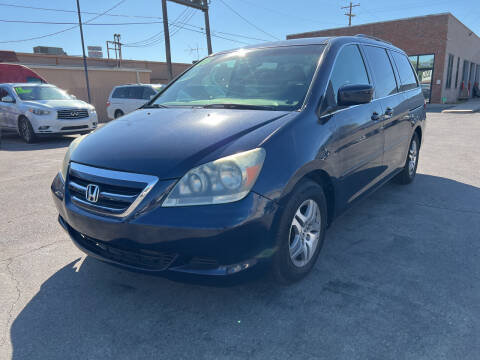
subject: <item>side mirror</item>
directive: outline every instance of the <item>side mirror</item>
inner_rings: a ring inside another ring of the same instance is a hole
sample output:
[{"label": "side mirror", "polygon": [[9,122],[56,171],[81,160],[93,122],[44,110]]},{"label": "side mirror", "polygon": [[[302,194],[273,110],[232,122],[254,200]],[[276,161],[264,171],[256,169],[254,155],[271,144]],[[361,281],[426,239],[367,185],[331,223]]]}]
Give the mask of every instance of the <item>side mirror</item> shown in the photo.
[{"label": "side mirror", "polygon": [[15,100],[9,95],[2,97],[1,100],[2,102],[9,103],[15,103]]},{"label": "side mirror", "polygon": [[74,100],[78,99],[77,98],[75,95],[71,94],[70,93],[70,97]]},{"label": "side mirror", "polygon": [[371,102],[373,98],[374,90],[374,86],[368,84],[360,85],[346,85],[338,89],[337,104],[340,106],[349,106],[354,105],[365,104]]}]

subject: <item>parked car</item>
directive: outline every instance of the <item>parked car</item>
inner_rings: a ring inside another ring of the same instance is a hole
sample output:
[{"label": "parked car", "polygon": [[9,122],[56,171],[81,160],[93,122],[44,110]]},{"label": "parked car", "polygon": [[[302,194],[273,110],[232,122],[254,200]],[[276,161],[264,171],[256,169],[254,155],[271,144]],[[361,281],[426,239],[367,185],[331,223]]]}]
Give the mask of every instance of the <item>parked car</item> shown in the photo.
[{"label": "parked car", "polygon": [[0,63],[0,83],[47,83],[47,81],[34,71],[28,67],[18,64]]},{"label": "parked car", "polygon": [[108,98],[107,105],[107,114],[109,119],[115,119],[136,110],[154,97],[163,86],[159,84],[134,84],[130,85],[123,85],[114,87]]},{"label": "parked car", "polygon": [[53,198],[59,213],[59,222],[82,251],[101,260],[128,268],[153,273],[190,273],[215,276],[227,276],[269,266],[280,281],[289,283],[300,279],[312,269],[322,246],[327,226],[344,210],[394,177],[403,185],[414,181],[426,118],[424,98],[415,73],[405,53],[389,43],[363,36],[291,40],[224,52],[209,56],[192,67],[141,109],[73,142],[65,157],[62,168],[52,183]]},{"label": "parked car", "polygon": [[0,127],[18,132],[25,142],[30,143],[34,141],[37,136],[56,134],[86,134],[97,127],[97,115],[94,107],[86,102],[77,99],[63,90],[49,84],[15,83],[9,84],[0,84]]}]

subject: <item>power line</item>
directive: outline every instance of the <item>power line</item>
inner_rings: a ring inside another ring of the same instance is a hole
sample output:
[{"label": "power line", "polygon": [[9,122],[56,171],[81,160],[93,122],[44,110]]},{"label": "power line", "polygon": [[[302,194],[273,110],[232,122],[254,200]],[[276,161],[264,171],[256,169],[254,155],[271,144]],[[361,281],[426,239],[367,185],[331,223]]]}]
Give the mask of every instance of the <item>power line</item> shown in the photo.
[{"label": "power line", "polygon": [[[4,3],[0,3],[0,6],[18,8],[37,10],[57,12],[70,13],[77,13],[77,10],[72,10],[53,8],[36,7],[32,6],[21,5]],[[162,17],[152,16],[129,15],[121,14],[103,14],[95,12],[82,11],[81,14],[84,15],[98,15],[114,17],[140,18],[151,19],[158,19],[162,20]]]},{"label": "power line", "polygon": [[220,0],[220,2],[226,6],[228,8],[235,14],[253,27],[259,31],[277,40],[281,40],[279,38],[263,30],[254,24],[244,17],[239,13],[235,10],[223,0]]},{"label": "power line", "polygon": [[[78,22],[58,22],[40,21],[20,20],[16,20],[0,19],[0,22],[9,23],[33,24],[37,24],[58,25],[67,25],[78,24]],[[153,21],[149,22],[131,22],[109,23],[86,23],[82,25],[95,26],[111,26],[134,25],[139,25],[158,24],[162,24],[164,21]]]},{"label": "power line", "polygon": [[[28,41],[40,39],[56,35],[76,28],[78,27],[78,23],[77,25],[68,28],[52,33],[46,34],[41,36],[24,39],[14,40],[0,41],[0,43],[15,43]],[[105,15],[112,10],[119,6],[127,0],[121,0],[113,6],[107,10],[102,13],[101,13],[85,22],[83,24],[87,24]]]}]

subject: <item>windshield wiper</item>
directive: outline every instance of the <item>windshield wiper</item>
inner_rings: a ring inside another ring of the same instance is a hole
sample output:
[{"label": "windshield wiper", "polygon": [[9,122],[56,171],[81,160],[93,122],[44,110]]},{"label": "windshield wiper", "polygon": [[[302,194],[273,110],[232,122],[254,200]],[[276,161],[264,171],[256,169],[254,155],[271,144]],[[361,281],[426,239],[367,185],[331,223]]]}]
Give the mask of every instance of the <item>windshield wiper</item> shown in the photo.
[{"label": "windshield wiper", "polygon": [[167,106],[159,104],[153,104],[149,105],[145,104],[140,107],[140,109],[153,108],[167,108]]},{"label": "windshield wiper", "polygon": [[275,110],[275,106],[259,105],[238,104],[232,103],[219,103],[217,104],[209,104],[202,107],[205,108],[211,108],[232,109],[242,109],[261,110]]}]

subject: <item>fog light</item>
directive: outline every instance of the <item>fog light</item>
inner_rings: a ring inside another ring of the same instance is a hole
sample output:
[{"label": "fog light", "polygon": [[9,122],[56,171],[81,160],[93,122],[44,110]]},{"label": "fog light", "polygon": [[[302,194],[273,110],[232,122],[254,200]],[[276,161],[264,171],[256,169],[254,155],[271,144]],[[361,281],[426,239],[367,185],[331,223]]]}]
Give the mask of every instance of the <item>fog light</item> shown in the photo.
[{"label": "fog light", "polygon": [[51,126],[41,126],[37,129],[40,130],[46,130]]}]

